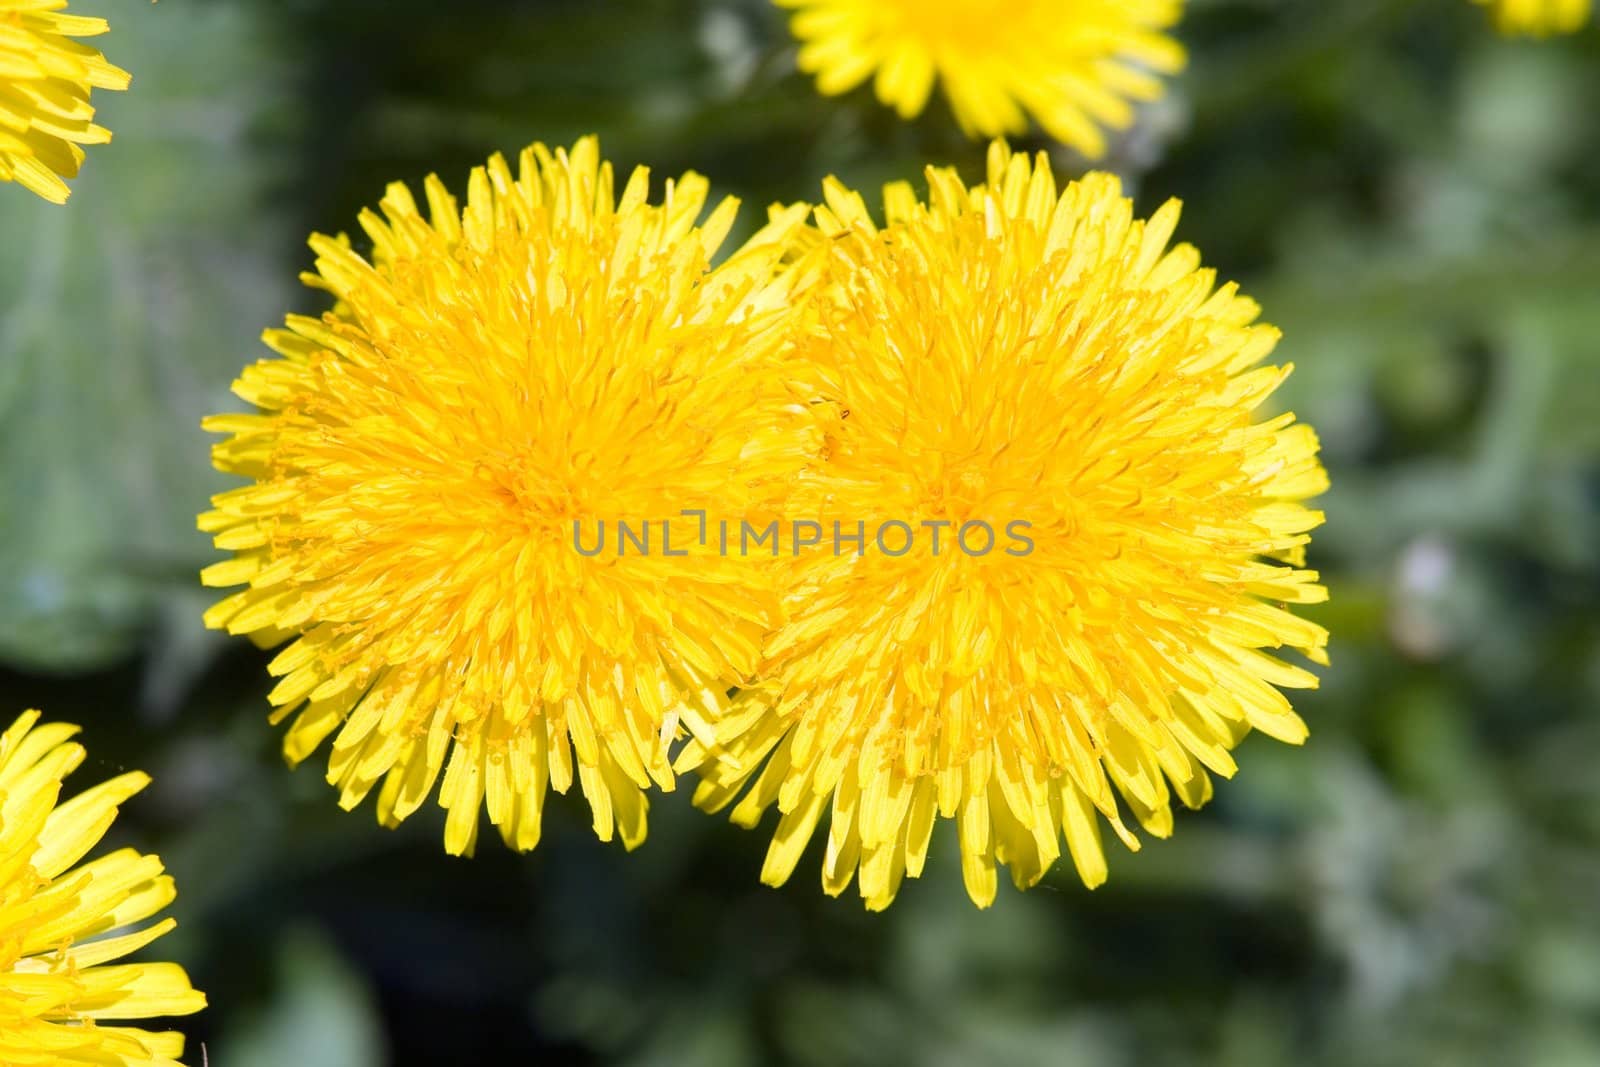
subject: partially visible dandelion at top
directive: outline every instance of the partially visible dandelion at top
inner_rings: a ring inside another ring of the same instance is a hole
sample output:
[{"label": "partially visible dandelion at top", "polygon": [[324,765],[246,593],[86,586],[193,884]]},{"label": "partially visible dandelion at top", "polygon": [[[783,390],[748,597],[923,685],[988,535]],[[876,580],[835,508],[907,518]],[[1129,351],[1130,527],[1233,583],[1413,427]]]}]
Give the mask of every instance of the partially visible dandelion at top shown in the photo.
[{"label": "partially visible dandelion at top", "polygon": [[1190,245],[1168,246],[1179,216],[1176,202],[1139,221],[1114,176],[1096,174],[1059,190],[1043,155],[1035,163],[995,145],[985,184],[968,189],[953,170],[931,170],[928,204],[903,183],[887,190],[887,227],[875,226],[861,198],[833,181],[817,214],[827,260],[813,293],[814,323],[798,354],[812,368],[827,445],[786,506],[826,530],[898,529],[881,542],[793,558],[785,622],[767,644],[762,674],[720,729],[717,747],[691,741],[679,765],[701,767],[696,802],[752,827],[772,805],[781,812],[761,877],[774,886],[787,880],[814,832],[827,820],[822,885],[836,895],[856,879],[869,908],[887,907],[904,877],[921,873],[937,821],[957,821],[966,889],[981,907],[995,899],[997,864],[1022,888],[1034,884],[1065,854],[1091,888],[1107,878],[1100,823],[1137,848],[1125,816],[1159,838],[1173,831],[1173,800],[1195,808],[1212,796],[1211,774],[1234,774],[1233,748],[1252,729],[1297,744],[1307,731],[1281,690],[1316,686],[1315,675],[1277,655],[1285,647],[1325,664],[1326,631],[1291,610],[1326,598],[1304,550],[1322,515],[1303,502],[1327,488],[1315,434],[1291,415],[1260,413],[1289,368],[1262,364],[1279,337],[1233,284],[1220,286]]},{"label": "partially visible dandelion at top", "polygon": [[234,389],[260,412],[212,417],[205,426],[231,436],[213,450],[216,465],[253,483],[218,496],[199,524],[234,558],[205,570],[206,584],[248,586],[210,609],[205,621],[268,646],[290,642],[271,664],[277,720],[290,719],[285,753],[297,762],[333,736],[328,776],[348,808],[378,788],[377,815],[388,826],[407,818],[438,787],[449,853],[471,852],[483,809],[511,846],[529,850],[539,841],[545,790],[581,785],[600,837],[634,846],[645,836],[646,786],[673,787],[667,749],[680,728],[708,737],[731,688],[753,673],[777,604],[767,571],[694,545],[695,518],[677,518],[671,551],[584,554],[614,524],[666,521],[689,509],[745,515],[816,446],[783,372],[791,276],[779,270],[807,209],[774,209],[769,224],[716,268],[709,265],[735,221],[737,201],[725,200],[703,219],[709,184],[695,173],[667,183],[662,204],[649,203],[649,173],[638,169],[618,194],[592,137],[567,150],[526,149],[516,174],[501,156],[472,171],[464,207],[432,176],[425,183],[427,215],[399,183],[359,221],[374,250],[364,259],[345,238],[313,237],[318,269],[305,280],[338,300],[321,319],[293,316],[265,339],[280,356],[248,367]]},{"label": "partially visible dandelion at top", "polygon": [[1592,0],[1474,0],[1478,4],[1490,6],[1497,30],[1508,35],[1547,36],[1577,32],[1588,20],[1592,11]]},{"label": "partially visible dandelion at top", "polygon": [[109,29],[104,19],[66,14],[67,0],[0,0],[0,181],[14,181],[54,204],[65,203],[71,192],[65,180],[76,176],[85,157],[83,146],[110,142],[111,132],[93,123],[92,89],[123,90],[130,84],[130,74],[108,62],[100,51],[74,39],[105,34]]},{"label": "partially visible dandelion at top", "polygon": [[922,113],[936,84],[940,84],[963,131],[976,139],[1027,132],[1030,118],[1051,137],[1093,158],[1105,154],[1107,129],[1120,130],[1133,124],[1136,103],[1155,99],[1163,93],[1161,76],[1177,72],[1185,62],[1184,50],[1168,33],[1183,15],[1183,0],[774,0],[779,6],[795,9],[790,28],[801,43],[799,65],[829,95],[845,93],[872,78],[878,99],[908,120]]},{"label": "partially visible dandelion at top", "polygon": [[186,972],[177,964],[119,962],[170,932],[176,924],[169,918],[138,928],[175,900],[176,886],[158,858],[122,848],[83,862],[117,818],[120,805],[144,789],[150,780],[140,772],[125,773],[61,802],[62,780],[86,760],[85,748],[71,740],[78,727],[40,721],[40,713],[30,710],[0,734],[0,1064],[11,1067],[177,1067],[185,1044],[182,1033],[152,1031],[126,1023],[191,1014],[205,1007],[205,996],[192,988]]}]

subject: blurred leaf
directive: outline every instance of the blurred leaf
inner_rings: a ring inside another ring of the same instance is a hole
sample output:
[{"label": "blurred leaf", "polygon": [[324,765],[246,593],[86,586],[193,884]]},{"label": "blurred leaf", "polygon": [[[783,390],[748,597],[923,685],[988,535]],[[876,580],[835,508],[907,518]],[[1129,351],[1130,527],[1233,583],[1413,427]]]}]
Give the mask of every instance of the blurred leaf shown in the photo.
[{"label": "blurred leaf", "polygon": [[74,11],[110,16],[114,30],[97,42],[134,76],[128,93],[96,92],[97,118],[116,134],[113,144],[93,148],[67,207],[55,208],[8,185],[0,193],[0,520],[0,658],[34,668],[85,669],[128,653],[168,590],[193,588],[195,569],[209,554],[193,518],[222,481],[209,471],[208,442],[197,426],[201,415],[228,405],[226,385],[257,352],[257,332],[282,315],[290,273],[280,260],[291,244],[266,196],[281,179],[284,160],[268,129],[282,116],[289,55],[265,10],[230,0],[171,0],[158,6],[101,2],[75,4]]},{"label": "blurred leaf", "polygon": [[278,949],[272,1000],[266,1009],[239,1023],[226,1041],[220,1043],[211,1061],[232,1067],[379,1067],[388,1060],[370,989],[323,937],[308,931],[290,932]]}]

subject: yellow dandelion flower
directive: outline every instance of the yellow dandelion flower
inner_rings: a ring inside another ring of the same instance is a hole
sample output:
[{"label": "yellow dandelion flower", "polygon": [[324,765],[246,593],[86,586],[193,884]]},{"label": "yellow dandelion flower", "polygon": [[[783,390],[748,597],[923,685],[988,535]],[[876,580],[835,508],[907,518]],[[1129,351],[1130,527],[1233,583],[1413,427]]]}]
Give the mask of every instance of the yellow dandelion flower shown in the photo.
[{"label": "yellow dandelion flower", "polygon": [[1212,795],[1208,773],[1233,774],[1232,747],[1252,728],[1297,744],[1307,731],[1277,687],[1315,687],[1317,678],[1267,652],[1287,645],[1324,664],[1326,633],[1287,609],[1326,598],[1302,555],[1321,514],[1300,503],[1326,488],[1314,433],[1288,415],[1254,416],[1289,368],[1259,365],[1279,337],[1232,284],[1219,288],[1192,246],[1167,247],[1180,213],[1176,202],[1139,222],[1114,177],[1096,173],[1059,191],[1043,155],[1034,163],[995,144],[985,184],[967,189],[953,170],[930,169],[931,203],[919,203],[908,184],[886,190],[888,226],[874,226],[860,197],[831,181],[817,223],[830,239],[810,337],[800,345],[838,419],[829,427],[824,461],[800,480],[788,508],[830,531],[822,549],[792,558],[786,622],[768,643],[762,678],[723,722],[716,750],[692,741],[679,766],[704,765],[696,802],[715,811],[745,792],[732,818],[751,827],[773,803],[782,812],[761,878],[783,884],[825,813],[829,816],[822,885],[838,895],[856,875],[869,908],[887,907],[905,875],[920,875],[936,819],[958,819],[966,887],[980,907],[994,900],[998,862],[1021,888],[1037,882],[1067,848],[1088,887],[1106,879],[1099,819],[1136,849],[1119,807],[1160,838],[1172,830],[1171,795],[1196,808]]},{"label": "yellow dandelion flower", "polygon": [[130,74],[109,63],[99,51],[72,39],[107,33],[108,25],[103,19],[66,14],[67,0],[0,0],[0,181],[15,181],[52,203],[64,203],[71,192],[63,179],[75,176],[85,156],[81,145],[109,143],[111,132],[93,123],[92,89],[126,90]]},{"label": "yellow dandelion flower", "polygon": [[441,771],[447,851],[469,853],[484,806],[509,845],[526,850],[538,843],[546,784],[565,793],[576,774],[602,840],[617,832],[630,849],[645,836],[646,786],[673,787],[667,749],[679,724],[706,737],[732,686],[751,675],[778,603],[769,574],[696,543],[694,509],[739,516],[755,506],[763,485],[780,485],[814,446],[781,367],[792,275],[778,270],[807,208],[774,209],[770,223],[717,268],[708,266],[734,223],[738,202],[726,199],[699,224],[709,185],[695,173],[667,183],[663,204],[648,204],[649,173],[637,169],[618,198],[593,138],[553,154],[540,144],[522,152],[518,177],[499,155],[472,172],[464,209],[433,176],[425,184],[429,220],[399,183],[359,222],[375,247],[369,262],[343,238],[313,237],[318,272],[306,280],[338,298],[321,320],[294,316],[264,339],[281,356],[249,367],[234,387],[260,413],[209,418],[206,428],[233,435],[214,449],[216,465],[254,483],[218,496],[199,524],[236,557],[203,572],[207,585],[249,585],[215,606],[205,621],[268,645],[294,640],[271,664],[277,720],[295,717],[284,744],[290,761],[300,761],[336,730],[328,776],[351,808],[379,782],[378,819],[394,826],[425,801]]},{"label": "yellow dandelion flower", "polygon": [[1490,6],[1496,26],[1503,34],[1543,36],[1576,32],[1587,22],[1592,10],[1592,0],[1474,0],[1478,4]]},{"label": "yellow dandelion flower", "polygon": [[126,773],[58,804],[63,779],[84,761],[85,749],[69,740],[79,728],[62,724],[38,725],[39,712],[28,711],[0,736],[0,1062],[8,1067],[90,1065],[101,1067],[177,1067],[184,1036],[120,1025],[121,1021],[192,1014],[205,1006],[204,996],[193,989],[183,968],[169,963],[115,963],[170,931],[176,923],[170,918],[133,932],[118,932],[155,916],[174,900],[177,891],[158,858],[123,849],[81,864],[115,820],[120,805],[149,784],[142,773]]},{"label": "yellow dandelion flower", "polygon": [[848,92],[873,77],[877,98],[909,120],[923,111],[936,81],[941,82],[959,124],[970,137],[989,137],[1026,132],[1030,113],[1046,134],[1095,158],[1107,147],[1103,128],[1122,129],[1134,122],[1134,102],[1153,100],[1163,92],[1159,75],[1176,72],[1184,65],[1184,49],[1167,33],[1182,17],[1183,0],[776,0],[779,6],[796,9],[790,27],[801,43],[799,69],[816,77],[819,91],[831,95]]}]

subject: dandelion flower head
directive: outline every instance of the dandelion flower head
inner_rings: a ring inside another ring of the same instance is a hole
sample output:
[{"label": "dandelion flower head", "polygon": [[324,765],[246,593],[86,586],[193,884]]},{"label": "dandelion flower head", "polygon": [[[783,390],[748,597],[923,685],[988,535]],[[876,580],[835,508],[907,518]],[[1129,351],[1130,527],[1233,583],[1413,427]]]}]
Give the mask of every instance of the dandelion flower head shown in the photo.
[{"label": "dandelion flower head", "polygon": [[291,719],[285,753],[299,762],[333,734],[328,776],[349,808],[378,786],[378,818],[397,825],[438,788],[448,852],[469,853],[484,809],[509,845],[526,850],[538,843],[546,787],[565,793],[576,777],[601,837],[635,845],[645,836],[646,786],[673,787],[667,749],[680,727],[707,735],[731,688],[751,676],[778,604],[769,573],[696,545],[694,518],[676,519],[669,556],[662,551],[585,555],[605,525],[669,520],[687,508],[743,516],[816,446],[782,369],[792,276],[781,267],[807,208],[773,209],[769,224],[715,268],[710,264],[736,219],[731,198],[700,219],[709,187],[694,173],[667,183],[663,202],[650,204],[648,172],[636,170],[618,196],[594,138],[554,153],[537,144],[522,153],[517,174],[499,155],[472,172],[464,206],[434,177],[425,183],[428,218],[402,184],[359,219],[373,250],[366,259],[345,238],[313,237],[317,271],[306,279],[338,300],[321,319],[294,317],[265,338],[278,355],[247,369],[234,389],[259,412],[212,417],[207,428],[231,435],[214,449],[217,466],[252,483],[218,496],[200,523],[233,558],[204,572],[207,584],[248,586],[210,609],[207,624],[286,648],[270,664],[277,719]]},{"label": "dandelion flower head", "polygon": [[93,123],[92,89],[123,90],[129,86],[130,75],[107,61],[101,52],[75,39],[107,33],[105,20],[65,13],[66,0],[0,0],[0,181],[15,181],[52,203],[65,203],[70,191],[65,179],[75,177],[85,156],[82,145],[108,143],[111,132]]},{"label": "dandelion flower head", "polygon": [[[1043,155],[1034,163],[994,145],[985,183],[969,189],[954,171],[930,169],[927,204],[903,183],[886,190],[887,226],[875,226],[860,196],[831,181],[817,223],[831,240],[803,357],[817,370],[818,413],[830,413],[824,460],[803,478],[789,507],[830,530],[831,546],[793,558],[785,623],[768,643],[761,681],[742,693],[712,749],[692,741],[680,765],[702,765],[697,802],[752,827],[773,804],[781,813],[761,877],[781,885],[826,815],[823,887],[837,895],[855,878],[869,907],[888,906],[904,876],[921,874],[936,821],[957,820],[966,889],[981,907],[995,899],[997,863],[1026,888],[1067,852],[1090,888],[1107,877],[1100,822],[1136,849],[1125,815],[1159,838],[1173,830],[1172,798],[1195,808],[1211,797],[1211,774],[1234,774],[1233,748],[1251,728],[1296,744],[1307,730],[1279,689],[1316,686],[1316,676],[1276,655],[1283,646],[1324,664],[1327,633],[1290,610],[1326,598],[1303,554],[1321,514],[1302,503],[1326,488],[1315,434],[1288,414],[1259,414],[1289,368],[1261,365],[1279,337],[1232,284],[1220,287],[1190,245],[1167,247],[1180,213],[1176,202],[1139,221],[1114,177],[1097,173],[1059,190]],[[837,536],[866,519],[866,550]]]},{"label": "dandelion flower head", "polygon": [[1475,0],[1492,8],[1492,16],[1499,31],[1508,35],[1546,36],[1576,32],[1588,21],[1592,11],[1592,0]]},{"label": "dandelion flower head", "polygon": [[1048,135],[1094,158],[1106,151],[1105,128],[1122,129],[1133,123],[1135,103],[1161,96],[1161,76],[1181,69],[1185,52],[1168,33],[1182,15],[1182,0],[776,0],[780,6],[795,9],[790,28],[801,43],[798,63],[826,95],[841,94],[872,78],[878,99],[907,119],[922,113],[937,81],[941,84],[960,126],[971,137],[989,137],[1026,132],[1030,115]]},{"label": "dandelion flower head", "polygon": [[135,930],[170,904],[177,894],[159,859],[125,848],[83,863],[116,818],[119,806],[149,784],[146,775],[125,773],[61,803],[62,780],[85,760],[85,749],[70,740],[78,727],[55,723],[39,725],[39,712],[29,711],[0,735],[0,1061],[9,1067],[89,1065],[101,1067],[176,1067],[185,1043],[181,1034],[140,1029],[125,1022],[195,1013],[206,1003],[175,963],[118,963],[162,936],[176,925],[170,918]]}]

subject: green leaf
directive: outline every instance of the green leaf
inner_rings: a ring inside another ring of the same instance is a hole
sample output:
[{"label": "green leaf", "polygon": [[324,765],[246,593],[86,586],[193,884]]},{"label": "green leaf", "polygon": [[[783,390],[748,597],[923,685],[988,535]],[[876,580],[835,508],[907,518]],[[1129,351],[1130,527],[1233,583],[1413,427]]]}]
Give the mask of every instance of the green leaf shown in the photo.
[{"label": "green leaf", "polygon": [[134,76],[128,93],[95,92],[99,121],[114,131],[113,144],[92,147],[67,207],[54,207],[9,184],[0,191],[0,451],[0,660],[33,669],[87,668],[127,654],[170,593],[192,587],[209,548],[194,528],[194,515],[225,482],[210,471],[201,415],[232,404],[225,389],[238,370],[257,355],[256,334],[282,314],[291,277],[282,253],[293,246],[277,212],[266,205],[278,178],[266,160],[280,158],[286,50],[265,10],[241,4],[170,1],[157,6],[103,3],[78,4],[73,10],[111,18],[112,31],[95,42]]},{"label": "green leaf", "polygon": [[214,1062],[240,1067],[375,1067],[388,1061],[372,991],[321,935],[301,929],[290,934],[278,951],[273,997],[267,1009],[231,1028],[231,1039],[217,1048]]}]

